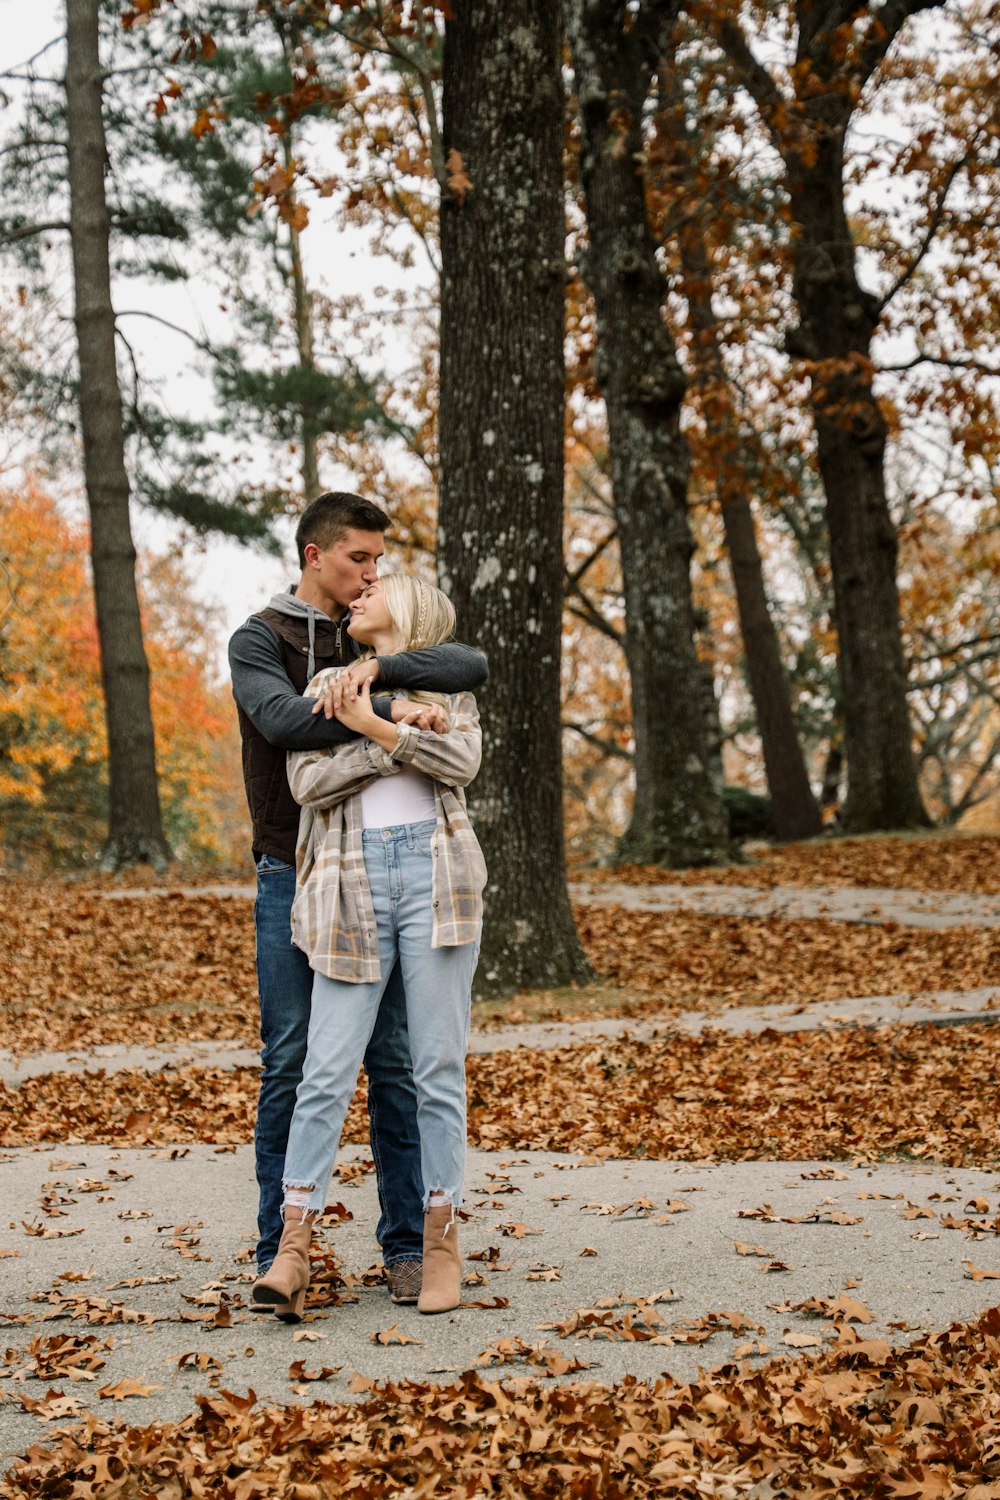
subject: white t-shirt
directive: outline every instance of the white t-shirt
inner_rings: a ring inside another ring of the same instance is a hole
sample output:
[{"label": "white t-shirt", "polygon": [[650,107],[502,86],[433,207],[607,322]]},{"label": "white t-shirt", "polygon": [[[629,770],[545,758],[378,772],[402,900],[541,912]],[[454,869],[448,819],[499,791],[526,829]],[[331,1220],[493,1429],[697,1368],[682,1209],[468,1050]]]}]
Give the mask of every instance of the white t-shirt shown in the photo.
[{"label": "white t-shirt", "polygon": [[382,828],[422,822],[436,818],[436,804],[433,779],[408,764],[404,764],[397,774],[379,776],[361,791],[361,819],[363,828]]}]

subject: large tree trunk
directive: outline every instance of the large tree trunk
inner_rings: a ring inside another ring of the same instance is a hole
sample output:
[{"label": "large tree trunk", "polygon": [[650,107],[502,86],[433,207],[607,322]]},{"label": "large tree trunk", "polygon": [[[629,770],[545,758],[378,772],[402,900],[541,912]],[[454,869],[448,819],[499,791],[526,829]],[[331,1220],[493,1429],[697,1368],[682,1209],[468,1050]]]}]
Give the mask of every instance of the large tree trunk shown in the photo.
[{"label": "large tree trunk", "polygon": [[109,227],[104,180],[106,158],[99,51],[99,0],[67,0],[67,58],[66,87],[69,154],[70,221],[80,379],[80,414],[91,529],[91,549],[108,740],[110,796],[109,834],[101,860],[107,869],[143,860],[164,867],[171,856],[161,824],[149,690],[149,675],[142,635],[129,514],[129,486],[125,467],[121,398],[117,375],[114,315],[110,292]]},{"label": "large tree trunk", "polygon": [[754,704],[777,835],[780,840],[809,838],[822,832],[822,819],[810,783],[795,722],[777,631],[770,613],[753,513],[748,496],[744,444],[722,355],[718,321],[714,312],[712,266],[696,202],[695,163],[683,98],[670,56],[661,67],[660,109],[657,120],[656,159],[686,190],[677,237],[693,339],[692,350],[702,390],[702,413],[714,460],[716,494],[721,511],[744,647],[747,676]]},{"label": "large tree trunk", "polygon": [[664,286],[646,213],[641,114],[655,62],[656,39],[674,7],[648,4],[626,33],[627,0],[568,0],[567,18],[583,134],[582,170],[589,238],[584,271],[595,300],[598,335],[597,373],[607,409],[612,477],[626,608],[625,646],[631,681],[636,790],[632,819],[618,851],[622,859],[681,867],[722,862],[729,857],[728,823],[710,741],[703,678],[696,656],[690,565],[693,548],[687,513],[688,453],[679,425],[685,382],[662,310]]},{"label": "large tree trunk", "polygon": [[565,878],[561,764],[560,673],[562,583],[564,246],[559,5],[550,0],[460,0],[445,27],[443,99],[445,148],[456,185],[442,203],[439,567],[443,585],[454,600],[463,638],[480,641],[492,656],[492,680],[483,697],[484,759],[469,800],[491,872],[477,988],[484,993],[584,981],[589,975],[572,919]]}]

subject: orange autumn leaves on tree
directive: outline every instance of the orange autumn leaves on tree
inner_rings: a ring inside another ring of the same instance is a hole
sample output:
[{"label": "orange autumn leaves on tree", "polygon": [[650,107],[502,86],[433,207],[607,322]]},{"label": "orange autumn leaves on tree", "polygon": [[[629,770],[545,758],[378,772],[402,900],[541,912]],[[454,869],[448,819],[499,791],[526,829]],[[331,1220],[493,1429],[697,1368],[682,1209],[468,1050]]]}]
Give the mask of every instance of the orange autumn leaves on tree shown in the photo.
[{"label": "orange autumn leaves on tree", "polygon": [[[106,739],[97,628],[88,568],[87,534],[35,481],[0,493],[0,778],[0,853],[75,863],[91,857],[100,843],[106,800]],[[169,834],[177,853],[193,857],[219,857],[237,824],[236,803],[230,796],[230,782],[238,786],[233,715],[224,689],[214,681],[207,652],[204,613],[191,601],[188,582],[176,560],[160,558],[146,569],[144,610],[161,791]]]},{"label": "orange autumn leaves on tree", "polygon": [[100,669],[96,628],[86,569],[84,539],[65,521],[52,501],[30,482],[21,493],[0,492],[0,515],[3,525],[0,583],[0,803],[42,806],[51,783],[73,766],[98,766],[104,757],[104,731],[100,694]]}]

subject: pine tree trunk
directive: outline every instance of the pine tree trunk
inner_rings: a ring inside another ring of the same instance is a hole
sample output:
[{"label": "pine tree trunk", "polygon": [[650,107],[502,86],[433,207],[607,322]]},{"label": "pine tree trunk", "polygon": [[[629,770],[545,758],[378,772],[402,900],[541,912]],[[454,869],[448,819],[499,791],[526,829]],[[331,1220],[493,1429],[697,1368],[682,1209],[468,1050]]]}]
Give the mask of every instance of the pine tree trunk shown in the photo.
[{"label": "pine tree trunk", "polygon": [[[770,613],[754,519],[746,489],[746,467],[713,304],[712,270],[700,217],[695,207],[683,215],[677,236],[693,338],[693,356],[703,389],[702,412],[714,460],[716,494],[720,505],[745,655],[747,676],[755,708],[776,832],[780,840],[809,838],[822,832],[820,809],[811,788],[794,718],[777,632]],[[665,59],[660,71],[661,106],[657,119],[656,156],[658,163],[688,186],[694,200],[694,158],[683,98],[675,70]]]},{"label": "pine tree trunk", "polygon": [[443,91],[445,152],[473,184],[444,195],[442,215],[439,567],[442,583],[456,605],[461,636],[482,643],[491,657],[491,681],[482,696],[484,760],[469,801],[491,873],[477,986],[481,993],[503,993],[522,986],[559,986],[590,977],[571,916],[565,876],[560,727],[560,661],[562,596],[564,251],[559,7],[550,0],[462,0],[446,23]]},{"label": "pine tree trunk", "polygon": [[582,170],[589,238],[584,270],[596,305],[598,337],[597,373],[607,409],[612,477],[626,608],[625,646],[631,681],[636,790],[631,822],[619,846],[620,859],[681,867],[722,862],[729,857],[728,821],[711,747],[702,674],[697,661],[690,570],[693,547],[687,513],[688,453],[679,425],[685,382],[662,311],[664,288],[646,211],[641,114],[650,73],[631,35],[625,33],[626,0],[568,0],[567,18],[583,134]]},{"label": "pine tree trunk", "polygon": [[91,529],[91,549],[108,741],[110,797],[108,838],[101,859],[107,869],[145,860],[163,868],[171,856],[161,823],[149,690],[149,673],[142,635],[129,512],[129,486],[125,466],[121,400],[115,352],[115,324],[110,291],[109,226],[104,180],[106,158],[99,51],[99,0],[67,0],[67,69],[66,78],[71,240],[80,377],[80,415]]},{"label": "pine tree trunk", "polygon": [[[300,234],[295,225],[289,224],[289,239],[295,332],[300,365],[303,371],[313,371],[315,367],[313,313],[312,296],[307,283],[302,259]],[[300,423],[301,465],[304,504],[308,504],[320,494],[318,460],[318,438],[315,422],[310,412],[306,409],[302,414]],[[291,129],[287,127],[283,140],[283,152],[286,171],[291,175],[294,145]],[[290,72],[294,64],[290,54],[287,58]]]},{"label": "pine tree trunk", "polygon": [[810,396],[817,436],[818,461],[825,489],[838,634],[848,784],[843,826],[852,833],[929,825],[919,790],[906,695],[907,675],[902,645],[896,572],[898,544],[885,489],[886,424],[873,389],[871,343],[878,317],[878,305],[857,281],[854,247],[844,210],[842,125],[820,123],[813,134],[814,154],[788,153],[792,213],[800,231],[795,241],[793,287],[801,325],[788,336],[789,351],[810,360]]}]

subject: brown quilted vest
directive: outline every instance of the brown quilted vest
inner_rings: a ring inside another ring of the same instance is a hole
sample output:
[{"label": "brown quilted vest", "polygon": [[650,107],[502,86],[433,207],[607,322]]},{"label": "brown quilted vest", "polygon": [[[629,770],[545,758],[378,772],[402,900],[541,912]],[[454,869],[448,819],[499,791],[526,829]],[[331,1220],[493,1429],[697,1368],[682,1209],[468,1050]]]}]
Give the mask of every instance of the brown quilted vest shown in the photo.
[{"label": "brown quilted vest", "polygon": [[[238,704],[238,714],[242,743],[242,761],[245,786],[252,823],[254,860],[265,854],[294,864],[300,810],[290,793],[286,771],[286,750],[268,744]],[[266,609],[253,616],[264,622],[280,638],[287,673],[296,692],[302,694],[308,682],[308,621]],[[317,619],[314,643],[315,671],[346,664],[355,659],[355,644],[346,633],[347,618],[340,626]]]}]

